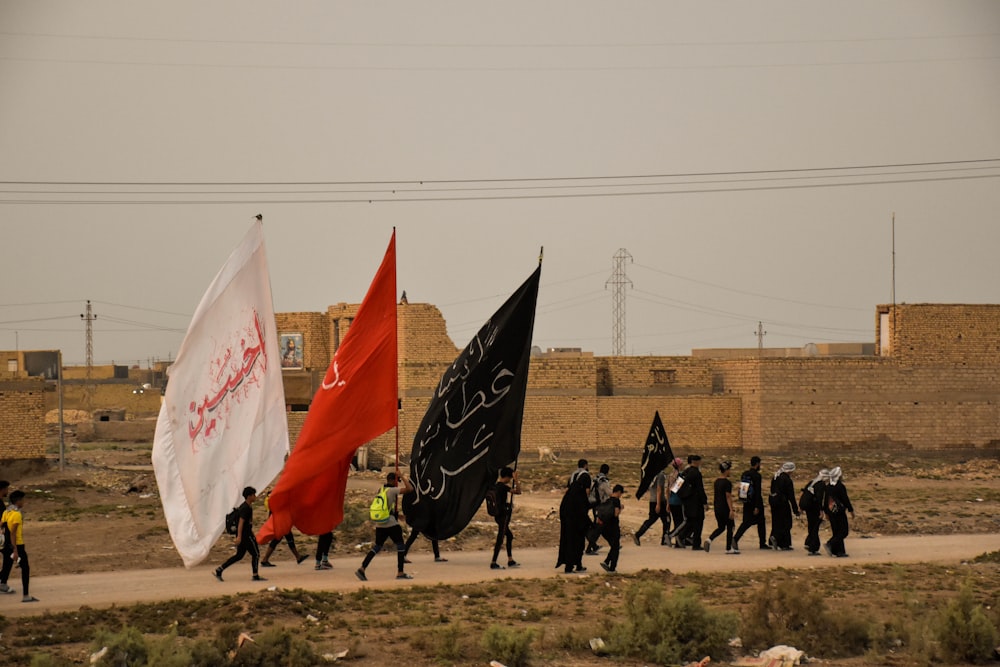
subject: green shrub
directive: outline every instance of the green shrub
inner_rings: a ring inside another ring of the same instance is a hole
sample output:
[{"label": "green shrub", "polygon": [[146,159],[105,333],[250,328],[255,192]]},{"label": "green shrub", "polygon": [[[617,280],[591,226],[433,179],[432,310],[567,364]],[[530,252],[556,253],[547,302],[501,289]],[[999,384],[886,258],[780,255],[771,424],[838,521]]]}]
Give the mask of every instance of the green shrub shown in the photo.
[{"label": "green shrub", "polygon": [[452,623],[439,628],[433,632],[435,653],[435,657],[441,661],[453,663],[462,660],[465,653],[462,646],[461,641],[463,634],[462,626],[458,623]]},{"label": "green shrub", "polygon": [[728,655],[728,643],[735,633],[737,622],[736,615],[730,612],[715,612],[704,607],[698,599],[696,591],[690,588],[679,589],[670,597],[665,597],[662,585],[650,583],[640,583],[630,587],[626,594],[623,620],[612,625],[607,643],[609,652],[616,655],[653,661],[662,664],[699,660],[707,655],[718,661]]},{"label": "green shrub", "polygon": [[318,663],[319,659],[309,642],[295,637],[287,629],[271,628],[255,638],[253,642],[246,642],[237,651],[230,664],[234,667],[271,667],[278,664],[284,667],[312,667]]},{"label": "green shrub", "polygon": [[975,603],[970,583],[965,582],[960,589],[958,597],[950,601],[938,615],[938,621],[935,625],[935,636],[939,644],[944,659],[953,661],[978,662],[989,660],[998,641],[998,632],[984,611],[982,606]]},{"label": "green shrub", "polygon": [[107,651],[95,664],[101,667],[129,667],[147,665],[148,651],[145,638],[139,630],[131,626],[125,626],[118,633],[103,629],[98,632],[92,645],[95,652],[107,647]]},{"label": "green shrub", "polygon": [[792,645],[810,654],[826,658],[862,655],[870,648],[873,629],[853,608],[835,612],[828,609],[825,598],[811,588],[806,580],[787,580],[775,584],[769,579],[764,582],[763,590],[753,593],[752,603],[742,617],[741,638],[744,647],[761,649],[780,644]]},{"label": "green shrub", "polygon": [[498,661],[509,667],[525,667],[528,663],[531,651],[531,645],[534,639],[534,632],[520,628],[510,629],[497,625],[491,625],[483,634],[481,644],[489,659]]}]

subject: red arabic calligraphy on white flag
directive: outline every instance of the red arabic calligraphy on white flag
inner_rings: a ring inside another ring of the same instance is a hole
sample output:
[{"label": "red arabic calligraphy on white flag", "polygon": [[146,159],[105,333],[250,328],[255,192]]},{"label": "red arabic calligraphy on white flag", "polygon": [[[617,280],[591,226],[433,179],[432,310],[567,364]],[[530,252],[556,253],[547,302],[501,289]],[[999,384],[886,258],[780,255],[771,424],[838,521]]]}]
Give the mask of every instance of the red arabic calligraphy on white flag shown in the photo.
[{"label": "red arabic calligraphy on white flag", "polygon": [[278,343],[261,222],[256,223],[227,261],[202,298],[169,374],[169,380],[157,424],[153,450],[153,465],[170,535],[187,568],[204,560],[223,529],[226,513],[242,501],[241,492],[246,485],[262,490],[280,471],[289,447]]}]

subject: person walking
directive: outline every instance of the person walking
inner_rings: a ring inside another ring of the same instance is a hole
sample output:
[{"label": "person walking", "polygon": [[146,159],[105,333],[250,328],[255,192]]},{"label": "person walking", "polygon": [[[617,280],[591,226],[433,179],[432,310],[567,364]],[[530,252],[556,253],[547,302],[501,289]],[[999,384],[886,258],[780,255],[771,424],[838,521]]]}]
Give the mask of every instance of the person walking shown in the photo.
[{"label": "person walking", "polygon": [[591,522],[590,518],[588,494],[591,483],[590,475],[579,475],[565,493],[560,505],[560,531],[559,548],[556,568],[563,566],[565,573],[577,572],[581,573],[587,571],[582,563],[586,534]]},{"label": "person walking", "polygon": [[819,529],[822,521],[823,507],[826,501],[826,485],[830,477],[828,469],[822,469],[813,480],[804,487],[799,499],[800,510],[805,513],[807,524],[807,533],[804,543],[808,555],[813,556],[820,555],[820,545]]},{"label": "person walking", "polygon": [[700,470],[701,455],[688,455],[688,467],[679,475],[684,481],[677,492],[681,499],[684,513],[684,521],[680,531],[675,529],[674,536],[682,546],[691,545],[693,550],[703,550],[702,535],[706,507],[709,502],[704,488],[703,476]]},{"label": "person walking", "polygon": [[397,556],[397,579],[412,579],[412,575],[405,572],[405,545],[402,534],[402,528],[398,521],[397,515],[398,500],[401,493],[411,493],[414,489],[405,477],[392,472],[386,476],[386,483],[380,488],[379,495],[384,495],[385,505],[388,510],[387,517],[376,521],[374,544],[366,555],[359,569],[355,571],[356,577],[362,581],[367,581],[366,568],[380,551],[387,540],[391,539],[396,548]]},{"label": "person walking", "polygon": [[848,557],[844,542],[849,533],[849,523],[846,515],[850,512],[851,520],[854,520],[854,509],[842,480],[842,469],[838,466],[830,469],[830,478],[826,493],[827,500],[824,505],[832,533],[832,538],[824,545],[828,554],[835,557]]},{"label": "person walking", "polygon": [[239,518],[235,540],[237,552],[214,571],[215,578],[219,581],[223,581],[222,575],[225,569],[242,559],[247,553],[251,555],[252,581],[267,581],[258,572],[260,555],[259,548],[253,530],[253,512],[252,505],[258,496],[255,487],[247,486],[242,493],[244,501],[237,509]]},{"label": "person walking", "polygon": [[597,521],[597,508],[612,495],[612,486],[609,479],[610,465],[605,463],[600,466],[599,472],[593,481],[589,496],[589,501],[593,517],[592,527],[587,534],[587,546],[584,554],[591,555],[596,555],[600,549],[597,541],[601,536],[602,531]]},{"label": "person walking", "polygon": [[[0,522],[0,530],[3,534],[4,542],[2,549],[0,549],[0,555],[2,555],[2,567],[0,567],[0,593],[5,593],[12,594],[16,591],[8,585],[8,579],[14,563],[13,557],[15,550],[13,541],[5,523]],[[7,507],[5,501],[10,490],[10,483],[5,480],[0,480],[0,517],[6,511]]]},{"label": "person walking", "polygon": [[[418,530],[412,529],[405,543],[404,555],[404,559],[406,563],[410,562],[407,558],[409,550],[418,537],[422,533]],[[447,562],[447,559],[442,557],[440,552],[438,540],[429,537],[435,562]]]},{"label": "person walking", "polygon": [[772,516],[772,547],[779,550],[788,551],[793,550],[791,533],[792,525],[792,515],[799,516],[800,511],[796,501],[792,476],[796,468],[794,462],[785,462],[776,472],[772,480],[769,500]]},{"label": "person walking", "polygon": [[[684,467],[684,463],[681,458],[675,457],[671,465],[667,476],[665,485],[667,497],[667,503],[672,525],[672,529],[667,535],[666,539],[661,539],[661,544],[669,545],[671,542],[671,534],[676,533],[684,521],[683,506],[679,495],[674,490],[676,484]],[[684,546],[676,542],[673,546],[682,547]]]},{"label": "person walking", "polygon": [[[16,490],[10,494],[10,504],[5,510],[0,518],[6,531],[8,540],[12,541],[18,557],[22,584],[22,602],[27,603],[39,601],[29,593],[30,575],[30,566],[23,535],[23,511],[25,495],[23,491]],[[5,574],[9,576],[9,569],[5,569]]]},{"label": "person walking", "polygon": [[758,455],[750,458],[750,467],[742,473],[740,483],[741,490],[739,495],[743,505],[742,522],[734,535],[733,546],[734,552],[739,553],[739,541],[746,531],[753,526],[757,527],[760,549],[771,549],[766,540],[766,518],[764,509],[762,489],[762,477],[760,473],[762,461]]},{"label": "person walking", "polygon": [[714,494],[713,505],[717,526],[702,546],[706,552],[710,551],[712,541],[725,531],[726,535],[726,554],[739,553],[732,550],[732,544],[735,525],[735,507],[732,493],[733,485],[729,478],[732,466],[731,461],[724,461],[719,464],[720,475],[715,481],[713,487]]},{"label": "person walking", "polygon": [[[512,557],[512,542],[514,537],[510,527],[513,509],[512,496],[521,493],[516,471],[508,466],[501,469],[494,490],[496,506],[495,519],[497,526],[497,533],[490,568],[495,569],[504,569],[497,561],[501,548],[506,540],[507,567],[511,568],[520,566]],[[589,483],[589,474],[584,476]]]},{"label": "person walking", "polygon": [[649,504],[648,517],[633,535],[633,540],[636,546],[641,546],[641,536],[658,521],[662,524],[662,531],[660,545],[668,544],[668,535],[670,531],[670,516],[667,496],[668,492],[667,471],[670,465],[659,472],[654,478],[649,490]]},{"label": "person walking", "polygon": [[317,543],[314,569],[319,571],[324,570],[333,569],[332,565],[329,561],[329,552],[333,546],[334,538],[334,534],[331,530],[318,536]]},{"label": "person walking", "polygon": [[624,487],[620,484],[616,484],[613,488],[610,496],[599,507],[597,513],[597,519],[600,524],[602,537],[608,542],[610,549],[608,555],[600,565],[606,572],[616,572],[620,551],[621,541],[620,516],[622,509],[621,497],[624,492]]},{"label": "person walking", "polygon": [[[289,549],[296,561],[296,564],[300,564],[308,558],[308,554],[300,554],[297,548],[293,534],[290,530],[284,537],[285,538],[276,538],[271,540],[260,562],[260,567],[276,567],[270,562],[270,558],[279,544],[284,539],[288,545]],[[265,489],[264,500],[264,507],[269,518],[272,515],[269,507],[269,500],[270,492]]]}]

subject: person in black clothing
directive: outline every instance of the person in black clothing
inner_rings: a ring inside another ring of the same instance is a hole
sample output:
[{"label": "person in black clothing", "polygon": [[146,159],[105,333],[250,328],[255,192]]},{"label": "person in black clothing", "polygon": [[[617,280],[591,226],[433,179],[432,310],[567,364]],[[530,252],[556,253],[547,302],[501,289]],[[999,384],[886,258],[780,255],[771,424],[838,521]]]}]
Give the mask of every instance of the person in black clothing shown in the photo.
[{"label": "person in black clothing", "polygon": [[658,521],[662,524],[661,546],[667,544],[670,527],[670,514],[668,502],[669,488],[667,482],[667,468],[663,469],[654,478],[649,490],[649,504],[648,517],[640,527],[633,535],[633,540],[636,546],[641,546],[641,536]]},{"label": "person in black clothing", "polygon": [[672,533],[680,545],[691,543],[693,550],[703,550],[703,545],[701,541],[706,507],[708,502],[700,467],[702,458],[698,455],[688,455],[688,466],[680,475],[685,481],[677,492],[681,499],[684,513],[684,520],[680,530]]},{"label": "person in black clothing", "polygon": [[713,488],[714,492],[713,505],[717,526],[702,546],[706,552],[710,550],[711,542],[724,531],[726,532],[726,554],[733,554],[732,541],[735,524],[735,508],[732,493],[733,485],[729,478],[732,466],[731,461],[724,461],[719,464],[720,476],[715,480]]},{"label": "person in black clothing", "polygon": [[848,495],[847,490],[842,481],[842,472],[840,467],[835,467],[830,470],[830,480],[826,490],[827,499],[824,506],[830,525],[832,533],[831,539],[824,545],[828,554],[837,557],[847,557],[844,541],[849,533],[849,526],[846,514],[850,513],[852,521],[854,517],[854,510]]},{"label": "person in black clothing", "polygon": [[595,555],[600,551],[600,546],[597,542],[602,533],[601,528],[597,520],[597,507],[612,495],[612,486],[609,479],[610,465],[605,463],[601,465],[598,474],[593,480],[589,499],[594,520],[591,527],[586,536],[587,545],[585,551],[586,555]]},{"label": "person in black clothing", "polygon": [[[421,534],[419,530],[411,529],[410,534],[405,543],[404,560],[408,556],[408,552],[413,543],[415,542],[417,537]],[[438,540],[434,539],[430,539],[435,562],[447,562],[447,559],[442,557],[440,553],[439,544]]]},{"label": "person in black clothing", "polygon": [[585,459],[579,459],[578,464],[578,468],[572,473],[568,479],[566,487],[567,489],[571,487],[573,483],[578,477],[583,476],[587,477],[588,482],[587,486],[590,487],[592,480],[589,471],[589,462]]},{"label": "person in black clothing", "polygon": [[777,549],[785,551],[792,550],[792,539],[791,535],[792,521],[792,515],[799,516],[800,511],[795,498],[794,483],[790,475],[795,471],[795,463],[786,461],[775,474],[771,483],[769,499],[772,516],[772,546]]},{"label": "person in black clothing", "polygon": [[804,544],[809,556],[819,555],[820,545],[819,529],[822,521],[823,507],[826,500],[826,485],[829,480],[829,473],[828,469],[821,469],[818,474],[803,490],[800,496],[799,503],[800,510],[805,513],[807,522],[807,534]]},{"label": "person in black clothing", "polygon": [[256,581],[266,581],[258,573],[260,553],[253,529],[253,514],[252,503],[257,499],[257,492],[253,487],[247,486],[242,493],[244,501],[238,508],[239,521],[236,534],[234,538],[237,548],[237,552],[214,571],[214,575],[217,580],[223,581],[222,574],[225,569],[239,561],[248,553],[251,557],[252,579]]},{"label": "person in black clothing", "polygon": [[744,503],[742,521],[734,536],[733,545],[734,552],[739,553],[739,540],[750,527],[756,525],[759,539],[759,549],[771,549],[766,540],[766,518],[764,510],[762,487],[762,478],[760,471],[762,461],[759,456],[753,456],[750,461],[750,468],[741,475],[741,485],[748,479],[750,494]]},{"label": "person in black clothing", "polygon": [[611,547],[606,559],[601,563],[601,567],[608,572],[616,572],[620,551],[621,533],[619,516],[622,510],[621,496],[624,492],[624,487],[618,483],[613,487],[611,495],[600,507],[610,506],[610,514],[603,510],[599,509],[597,514],[601,529],[601,534]]},{"label": "person in black clothing", "polygon": [[520,565],[512,558],[512,541],[514,537],[510,529],[513,507],[511,496],[521,493],[516,471],[509,467],[503,467],[499,474],[499,479],[495,485],[496,511],[495,519],[498,529],[490,569],[504,569],[497,562],[501,548],[506,538],[506,551],[508,558],[507,567],[516,567]]},{"label": "person in black clothing", "polygon": [[590,518],[588,494],[591,483],[590,475],[579,475],[565,493],[560,505],[560,532],[559,549],[556,567],[564,566],[566,573],[587,571],[582,563],[586,534],[591,522]]}]

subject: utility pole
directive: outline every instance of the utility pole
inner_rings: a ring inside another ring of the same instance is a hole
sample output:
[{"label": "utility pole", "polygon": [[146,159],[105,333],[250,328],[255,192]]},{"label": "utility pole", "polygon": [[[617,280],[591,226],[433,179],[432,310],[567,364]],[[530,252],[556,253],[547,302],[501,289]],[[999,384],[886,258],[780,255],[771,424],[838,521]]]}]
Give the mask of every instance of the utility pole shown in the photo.
[{"label": "utility pole", "polygon": [[92,312],[92,306],[90,300],[86,301],[86,313],[79,316],[85,321],[86,353],[86,379],[84,387],[83,398],[84,408],[89,412],[92,407],[92,400],[93,388],[92,381],[93,359],[93,334],[92,323],[98,316]]},{"label": "utility pole", "polygon": [[613,273],[604,287],[613,286],[612,313],[612,356],[625,356],[626,352],[626,286],[632,287],[632,281],[627,277],[625,269],[626,260],[631,263],[633,258],[626,249],[620,248],[614,256]]},{"label": "utility pole", "polygon": [[755,333],[758,339],[758,356],[759,358],[763,356],[763,337],[768,333],[763,330],[762,323],[763,322],[759,321],[757,330]]}]

